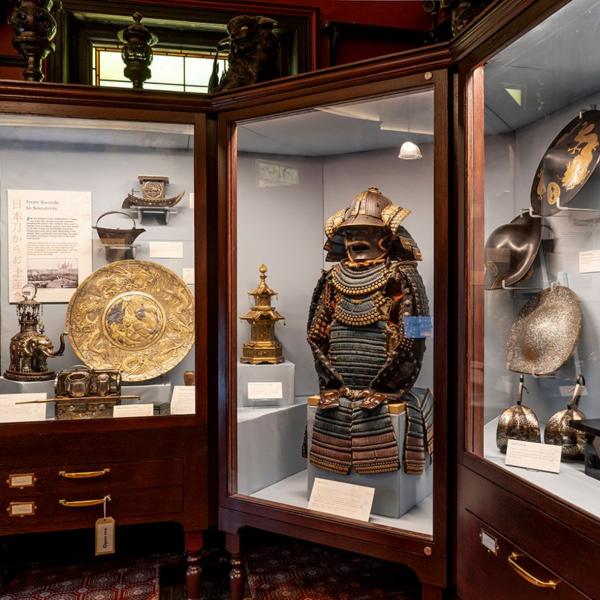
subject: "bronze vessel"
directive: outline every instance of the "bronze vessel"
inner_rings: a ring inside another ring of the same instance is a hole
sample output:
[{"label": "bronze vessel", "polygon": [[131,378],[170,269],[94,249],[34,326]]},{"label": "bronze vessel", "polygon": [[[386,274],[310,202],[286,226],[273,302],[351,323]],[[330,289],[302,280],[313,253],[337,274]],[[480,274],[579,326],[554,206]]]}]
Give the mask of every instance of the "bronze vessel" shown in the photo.
[{"label": "bronze vessel", "polygon": [[497,426],[496,441],[498,449],[503,453],[506,453],[509,438],[510,439],[539,443],[541,440],[539,423],[538,419],[533,410],[522,404],[523,391],[529,393],[524,383],[524,377],[522,374],[519,381],[518,399],[516,404],[508,408],[500,415]]},{"label": "bronze vessel", "polygon": [[20,331],[12,337],[9,345],[10,365],[3,375],[7,379],[18,381],[39,381],[50,380],[54,378],[54,372],[48,370],[47,359],[62,356],[65,348],[65,332],[60,335],[60,348],[55,352],[53,342],[44,334],[44,326],[40,318],[41,314],[41,305],[35,298],[38,289],[30,283],[23,287],[23,298],[17,305],[17,314],[20,326]]},{"label": "bronze vessel", "polygon": [[549,418],[544,431],[544,443],[562,446],[562,460],[583,460],[585,451],[585,433],[573,428],[570,423],[575,420],[587,419],[583,412],[579,410],[578,406],[581,395],[585,387],[585,380],[583,375],[579,375],[574,389],[572,398],[565,409],[559,411]]},{"label": "bronze vessel", "polygon": [[[136,228],[135,220],[129,214],[119,211],[108,211],[99,216],[93,229],[95,228],[102,243],[107,246],[118,246],[131,245],[136,240],[138,236],[145,232],[145,228]],[[117,214],[122,215],[131,220],[134,226],[130,229],[99,227],[98,224],[101,219],[111,214]]]}]

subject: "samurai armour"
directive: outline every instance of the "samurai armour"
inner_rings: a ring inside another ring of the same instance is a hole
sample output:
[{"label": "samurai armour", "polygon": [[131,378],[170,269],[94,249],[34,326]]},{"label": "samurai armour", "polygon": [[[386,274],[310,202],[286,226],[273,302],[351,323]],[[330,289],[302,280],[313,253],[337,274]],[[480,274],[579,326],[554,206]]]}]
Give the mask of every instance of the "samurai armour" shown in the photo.
[{"label": "samurai armour", "polygon": [[[359,473],[379,473],[395,471],[401,467],[398,446],[387,402],[407,402],[407,437],[405,441],[404,464],[406,472],[418,473],[423,471],[425,464],[425,448],[432,452],[432,398],[430,393],[409,393],[419,373],[425,348],[425,339],[404,337],[404,316],[428,316],[428,302],[424,286],[414,261],[389,261],[365,267],[351,267],[345,260],[323,273],[314,292],[308,327],[308,340],[314,355],[322,396],[330,391],[338,391],[339,399],[332,408],[321,404],[316,414],[309,457],[312,464],[321,469],[346,474],[353,468]],[[367,393],[377,393],[380,401],[367,408],[363,401]]]}]

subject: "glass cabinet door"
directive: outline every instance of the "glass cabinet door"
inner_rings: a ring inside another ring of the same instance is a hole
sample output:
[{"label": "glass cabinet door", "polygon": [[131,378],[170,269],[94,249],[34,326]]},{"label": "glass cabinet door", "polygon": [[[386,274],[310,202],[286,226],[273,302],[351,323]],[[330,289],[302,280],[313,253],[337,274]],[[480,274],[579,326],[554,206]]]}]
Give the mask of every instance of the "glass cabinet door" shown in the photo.
[{"label": "glass cabinet door", "polygon": [[[229,397],[238,446],[232,459],[237,477],[228,493],[299,509],[308,509],[334,516],[357,518],[364,493],[374,495],[369,523],[431,536],[433,531],[434,481],[433,414],[437,396],[436,360],[444,345],[434,341],[434,317],[446,310],[435,301],[434,86],[417,90],[302,110],[290,114],[253,118],[234,122],[230,161],[236,165],[232,191],[235,249],[229,258],[235,276],[230,326],[235,344],[231,350],[230,367],[238,383]],[[347,491],[336,489],[338,483],[359,486]]]},{"label": "glass cabinet door", "polygon": [[0,114],[0,252],[2,259],[0,290],[1,341],[0,422],[194,414],[195,406],[194,387],[185,388],[185,372],[193,385],[195,329],[194,286],[194,124],[81,119],[15,114]]},{"label": "glass cabinet door", "polygon": [[574,0],[487,61],[472,74],[473,102],[470,107],[471,153],[473,157],[470,254],[470,359],[469,383],[470,414],[467,439],[468,449],[524,480],[595,516],[600,516],[600,369],[600,302],[597,294],[600,283],[600,110],[600,50],[597,43],[600,20],[600,1]]}]

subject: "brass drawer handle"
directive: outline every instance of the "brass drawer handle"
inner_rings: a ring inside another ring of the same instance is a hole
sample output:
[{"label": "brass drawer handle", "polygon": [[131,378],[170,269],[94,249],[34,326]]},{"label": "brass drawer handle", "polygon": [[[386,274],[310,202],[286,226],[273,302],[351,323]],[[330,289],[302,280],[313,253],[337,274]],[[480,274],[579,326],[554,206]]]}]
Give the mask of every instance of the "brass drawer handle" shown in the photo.
[{"label": "brass drawer handle", "polygon": [[559,582],[553,580],[543,581],[537,578],[524,569],[521,565],[518,564],[517,560],[525,555],[519,554],[513,551],[507,560],[509,564],[517,574],[529,583],[536,587],[555,590]]},{"label": "brass drawer handle", "polygon": [[64,499],[60,499],[58,503],[62,506],[72,508],[80,508],[96,506],[101,505],[105,503],[105,501],[110,501],[111,499],[110,494],[102,498],[86,500],[74,501],[68,501]]},{"label": "brass drawer handle", "polygon": [[75,472],[59,471],[59,476],[68,479],[86,479],[102,477],[110,472],[110,468],[106,468],[97,471]]}]

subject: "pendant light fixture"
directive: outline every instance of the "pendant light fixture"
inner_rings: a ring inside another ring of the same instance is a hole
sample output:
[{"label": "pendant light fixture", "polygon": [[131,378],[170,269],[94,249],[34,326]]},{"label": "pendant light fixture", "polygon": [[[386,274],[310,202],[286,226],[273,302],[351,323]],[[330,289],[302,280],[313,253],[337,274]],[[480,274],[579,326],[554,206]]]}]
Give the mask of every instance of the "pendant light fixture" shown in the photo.
[{"label": "pendant light fixture", "polygon": [[[403,142],[401,146],[399,151],[398,158],[404,160],[415,160],[422,159],[422,154],[419,146],[411,141],[407,140],[408,141]],[[407,133],[410,134],[410,98],[409,100],[408,108],[407,125]]]}]

